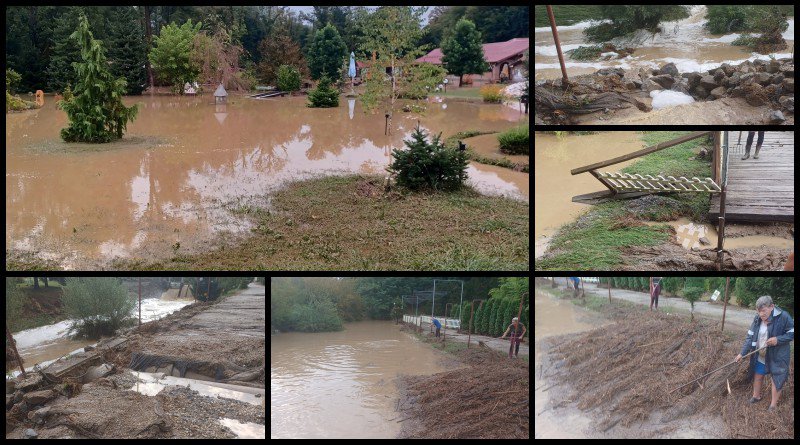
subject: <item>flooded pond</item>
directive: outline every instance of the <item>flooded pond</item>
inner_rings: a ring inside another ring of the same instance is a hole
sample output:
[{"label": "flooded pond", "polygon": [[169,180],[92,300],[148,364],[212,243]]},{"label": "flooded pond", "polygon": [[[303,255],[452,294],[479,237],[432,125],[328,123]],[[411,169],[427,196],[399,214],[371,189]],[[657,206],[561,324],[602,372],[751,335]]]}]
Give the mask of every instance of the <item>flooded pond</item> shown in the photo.
[{"label": "flooded pond", "polygon": [[[87,268],[87,264],[104,264],[116,257],[164,257],[178,250],[185,252],[204,244],[215,234],[245,234],[251,227],[229,211],[233,206],[263,203],[263,196],[291,180],[338,173],[383,174],[394,148],[401,148],[419,119],[421,127],[446,137],[466,129],[502,131],[517,125],[524,115],[517,110],[503,105],[445,101],[431,103],[424,116],[396,113],[394,135],[384,136],[384,116],[364,114],[358,101],[342,98],[340,108],[307,109],[305,96],[263,100],[231,95],[227,106],[214,106],[209,95],[201,97],[146,96],[125,98],[126,105],[139,103],[139,114],[121,141],[106,145],[66,144],[60,141],[59,130],[66,126],[66,114],[56,108],[54,97],[48,97],[43,109],[6,115],[6,245],[13,250],[36,252],[38,257],[58,262],[64,269]],[[503,194],[527,201],[528,174],[472,162],[468,171],[470,183],[487,194]]]},{"label": "flooded pond", "polygon": [[[598,180],[588,173],[573,176],[569,172],[575,168],[633,152],[645,146],[637,132],[616,132],[612,131],[589,135],[567,135],[560,137],[550,134],[535,133],[534,155],[535,195],[535,216],[536,258],[544,253],[550,238],[559,227],[574,220],[577,216],[591,206],[572,202],[573,196],[606,189]],[[617,171],[635,161],[636,159],[608,167],[613,171]]]},{"label": "flooded pond", "polygon": [[[740,33],[718,35],[711,34],[703,27],[707,9],[705,5],[695,5],[690,7],[690,16],[684,19],[660,24],[662,32],[654,35],[643,30],[638,31],[633,39],[634,43],[618,45],[617,47],[635,47],[635,53],[622,59],[581,61],[571,60],[565,53],[565,64],[570,76],[592,73],[602,68],[620,68],[637,70],[641,67],[646,68],[657,68],[669,62],[673,62],[681,73],[708,70],[724,63],[738,64],[746,60],[768,59],[769,56],[750,52],[744,47],[730,44]],[[535,79],[553,79],[562,77],[551,30],[548,26],[535,28]],[[588,21],[566,26],[557,26],[562,52],[582,46],[591,46],[584,39],[583,30],[591,25]],[[777,54],[775,58],[790,57],[794,38],[794,17],[788,17],[789,27],[782,35],[787,42],[789,48]]]},{"label": "flooded pond", "polygon": [[394,410],[398,395],[394,380],[400,374],[423,375],[445,371],[441,356],[409,335],[401,332],[395,323],[380,321],[366,321],[345,324],[345,330],[338,332],[312,333],[282,333],[271,337],[271,438],[394,438],[399,432],[402,424],[394,421],[400,414]]}]

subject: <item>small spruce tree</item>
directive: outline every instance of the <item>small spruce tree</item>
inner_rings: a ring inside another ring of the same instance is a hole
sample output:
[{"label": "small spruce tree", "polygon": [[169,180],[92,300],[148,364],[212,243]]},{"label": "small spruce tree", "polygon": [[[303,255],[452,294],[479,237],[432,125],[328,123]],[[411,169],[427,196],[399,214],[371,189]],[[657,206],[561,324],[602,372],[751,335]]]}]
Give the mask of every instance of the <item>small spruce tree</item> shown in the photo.
[{"label": "small spruce tree", "polygon": [[309,100],[308,107],[317,107],[326,108],[339,106],[339,92],[336,88],[332,87],[330,79],[326,76],[323,76],[318,85],[317,88],[309,92]]}]

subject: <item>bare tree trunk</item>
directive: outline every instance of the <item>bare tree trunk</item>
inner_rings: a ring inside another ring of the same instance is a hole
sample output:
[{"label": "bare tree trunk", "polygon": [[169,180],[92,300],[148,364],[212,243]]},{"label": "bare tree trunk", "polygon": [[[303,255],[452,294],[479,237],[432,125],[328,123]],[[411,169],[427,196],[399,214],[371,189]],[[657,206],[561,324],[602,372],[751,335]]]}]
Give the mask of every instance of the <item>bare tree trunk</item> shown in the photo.
[{"label": "bare tree trunk", "polygon": [[35,276],[33,277],[34,289],[39,289],[39,286],[38,277]]},{"label": "bare tree trunk", "polygon": [[[143,6],[143,18],[146,32],[146,36],[147,48],[148,56],[151,49],[152,41],[151,11],[150,6]],[[153,94],[154,92],[154,79],[152,67],[148,57],[146,60],[146,70],[147,70],[150,88],[150,93]]]}]

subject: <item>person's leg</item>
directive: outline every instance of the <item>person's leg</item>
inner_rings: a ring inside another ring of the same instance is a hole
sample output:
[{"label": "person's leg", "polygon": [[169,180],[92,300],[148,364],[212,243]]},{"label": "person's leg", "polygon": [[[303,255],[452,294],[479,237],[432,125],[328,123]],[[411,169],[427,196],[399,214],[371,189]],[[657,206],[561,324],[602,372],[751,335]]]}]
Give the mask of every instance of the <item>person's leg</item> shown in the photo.
[{"label": "person's leg", "polygon": [[654,288],[655,301],[655,308],[657,312],[658,306],[658,301],[660,293],[660,285],[659,285]]},{"label": "person's leg", "polygon": [[762,398],[761,397],[761,389],[764,377],[764,375],[760,374],[755,374],[753,389],[753,393],[752,397],[758,399]]},{"label": "person's leg", "polygon": [[515,356],[516,357],[518,357],[518,354],[520,346],[521,339],[518,337],[516,341]]},{"label": "person's leg", "polygon": [[745,149],[745,155],[740,159],[744,160],[748,159],[754,136],[755,136],[755,131],[749,131]]},{"label": "person's leg", "polygon": [[759,131],[758,133],[758,137],[757,141],[756,148],[753,158],[758,160],[760,149],[763,143],[765,131]]},{"label": "person's leg", "polygon": [[512,358],[512,356],[514,345],[514,339],[513,334],[512,337],[510,339],[509,358]]},{"label": "person's leg", "polygon": [[770,406],[772,407],[776,407],[780,397],[781,391],[777,390],[774,380],[772,381],[771,390],[771,397],[772,397]]}]

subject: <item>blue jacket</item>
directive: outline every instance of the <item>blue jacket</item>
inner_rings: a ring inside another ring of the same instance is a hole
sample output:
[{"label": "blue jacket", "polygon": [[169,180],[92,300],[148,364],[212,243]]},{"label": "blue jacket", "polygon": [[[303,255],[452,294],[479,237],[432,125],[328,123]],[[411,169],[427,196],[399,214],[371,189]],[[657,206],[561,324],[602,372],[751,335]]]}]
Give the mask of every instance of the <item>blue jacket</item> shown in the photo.
[{"label": "blue jacket", "polygon": [[440,329],[441,328],[441,324],[437,319],[433,319],[433,324],[438,328],[436,329]]},{"label": "blue jacket", "polygon": [[[777,345],[767,347],[765,361],[766,372],[771,374],[777,389],[781,390],[788,376],[790,357],[790,343],[794,337],[793,320],[787,312],[781,310],[776,306],[769,318],[767,328],[768,338],[777,337]],[[749,329],[741,351],[742,356],[756,349],[759,328],[761,323],[760,317],[756,315]],[[752,354],[750,358],[750,364],[748,380],[753,378],[758,354]]]}]

